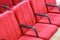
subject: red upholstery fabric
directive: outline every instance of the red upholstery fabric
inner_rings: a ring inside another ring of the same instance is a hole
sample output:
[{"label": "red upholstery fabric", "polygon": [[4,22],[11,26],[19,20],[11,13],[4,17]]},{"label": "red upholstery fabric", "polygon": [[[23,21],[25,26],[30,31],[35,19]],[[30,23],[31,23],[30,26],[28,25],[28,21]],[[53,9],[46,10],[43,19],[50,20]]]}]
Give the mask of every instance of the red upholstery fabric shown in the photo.
[{"label": "red upholstery fabric", "polygon": [[[36,38],[37,37],[23,36],[21,35],[21,32],[19,27],[18,24],[12,11],[7,11],[7,12],[5,12],[5,13],[0,15],[0,39],[3,39],[3,40],[43,40],[44,39]],[[21,37],[22,36],[22,37]],[[29,37],[29,38],[28,38]]]},{"label": "red upholstery fabric", "polygon": [[[0,0],[0,4],[2,4],[6,6],[9,6],[10,8],[14,7],[12,6],[15,5],[21,1],[19,0]],[[0,12],[4,12],[8,9],[2,7],[0,7]]]},{"label": "red upholstery fabric", "polygon": [[12,7],[10,6],[14,6],[12,4],[12,0],[0,0],[0,4],[6,5]]},{"label": "red upholstery fabric", "polygon": [[[13,6],[12,0],[0,0],[0,4],[1,4],[11,7]],[[8,10],[2,7],[0,7],[0,12],[4,12],[6,10]]]},{"label": "red upholstery fabric", "polygon": [[[49,6],[51,7],[48,6],[48,11],[50,12],[54,12],[59,13],[59,11],[57,7],[53,7]],[[47,3],[45,4],[56,4],[56,0],[43,0]]]},{"label": "red upholstery fabric", "polygon": [[[43,0],[47,3],[45,4],[56,4],[56,0]],[[52,6],[48,7],[48,10],[50,10],[55,7],[50,7]]]},{"label": "red upholstery fabric", "polygon": [[[4,13],[4,14],[0,15],[0,23],[1,23],[1,26],[0,27],[1,29],[0,29],[0,34],[1,36],[4,40],[18,40],[19,37],[21,36],[21,32],[20,29],[16,20],[13,14],[13,12],[9,12],[9,11]],[[11,20],[11,19],[13,19]],[[13,21],[13,22],[12,22]],[[2,30],[2,31],[1,30]]]},{"label": "red upholstery fabric", "polygon": [[[5,25],[3,20],[4,20],[2,16],[0,14],[0,39],[6,39],[4,38],[10,39],[6,37],[8,37],[6,34],[5,26],[3,25]],[[4,37],[3,38],[3,36],[4,36]]]},{"label": "red upholstery fabric", "polygon": [[[31,5],[27,5],[29,4],[25,1],[21,3],[20,3],[17,5],[12,9],[15,13],[16,16],[19,23],[20,24],[33,25],[35,24],[35,18],[30,6]],[[25,33],[26,30],[25,27],[24,29],[23,27]],[[33,20],[33,21],[32,22],[32,20]]]},{"label": "red upholstery fabric", "polygon": [[[54,24],[60,26],[60,20],[59,22],[60,18],[59,20],[60,16],[59,14],[56,14],[48,13],[49,16],[52,24]],[[38,22],[49,23],[47,18],[45,17],[44,17]]]},{"label": "red upholstery fabric", "polygon": [[[36,29],[38,33],[39,37],[43,38],[47,40],[57,31],[57,26],[48,24],[36,23],[38,24],[35,24]],[[28,35],[35,36],[35,32],[34,34],[33,30],[29,30],[29,31],[25,33]]]},{"label": "red upholstery fabric", "polygon": [[[45,6],[43,6],[45,3],[44,3],[44,0],[38,0],[38,1],[37,0],[30,0],[32,6],[34,11],[38,11],[33,13],[38,13],[38,14],[50,14],[46,12],[43,13],[41,11],[39,12],[39,10],[41,10],[41,9],[45,9],[44,7],[46,7],[46,5]],[[55,24],[60,26],[60,22],[58,21],[57,20],[60,20],[60,19],[58,19],[60,17],[59,15],[60,15],[60,14],[51,13],[51,15],[48,15],[51,16],[51,22],[53,22],[52,24]],[[41,22],[46,19],[42,19],[41,18],[39,19],[40,16],[39,17],[37,17],[37,22],[39,22],[39,21]],[[46,24],[47,22],[44,21]],[[34,2],[36,2],[35,4]],[[44,10],[42,10],[43,12]],[[55,15],[57,16],[55,17]],[[54,16],[54,18],[52,18]],[[40,21],[40,19],[42,20]],[[53,21],[52,19],[54,19]],[[39,3],[39,6],[38,6]],[[54,21],[54,20],[56,20]],[[43,2],[43,3],[42,2]],[[35,5],[35,6],[34,5]],[[38,7],[37,6],[38,6]],[[36,8],[35,7],[36,7]],[[39,8],[40,8],[40,9]],[[47,9],[47,8],[46,8]],[[46,10],[47,11],[47,10]],[[54,15],[55,14],[55,15]],[[52,15],[52,16],[51,15]],[[47,19],[47,18],[46,18]],[[56,22],[55,22],[56,21]]]},{"label": "red upholstery fabric", "polygon": [[19,0],[12,0],[15,5],[21,1]]},{"label": "red upholstery fabric", "polygon": [[[39,1],[35,0],[29,0],[31,4],[32,8],[35,14],[36,13],[40,14],[43,13],[47,13],[46,5],[45,4],[44,0],[37,0]],[[40,20],[41,18],[42,17],[36,16],[37,20]]]},{"label": "red upholstery fabric", "polygon": [[39,1],[35,0],[30,0],[32,7],[35,13],[46,13],[47,11],[46,7],[44,6],[46,6],[44,1],[42,0],[37,0]]},{"label": "red upholstery fabric", "polygon": [[50,10],[49,11],[49,12],[60,13],[58,8],[55,7]]},{"label": "red upholstery fabric", "polygon": [[18,40],[42,40],[44,39],[33,37],[27,36],[23,36]]},{"label": "red upholstery fabric", "polygon": [[44,1],[48,4],[56,4],[56,0],[46,0]]},{"label": "red upholstery fabric", "polygon": [[[17,19],[19,23],[20,24],[24,24],[30,26],[34,26],[34,24],[38,32],[40,38],[41,37],[44,39],[48,39],[47,40],[57,31],[57,26],[48,24],[39,24],[41,23],[36,24],[36,21],[34,20],[36,20],[33,13],[31,8],[28,2],[29,1],[24,1],[22,2],[17,5],[12,9],[15,13]],[[31,34],[31,32],[33,36],[35,34],[34,31],[31,30],[26,33],[27,34]],[[24,32],[28,31],[26,30],[28,29],[23,29]],[[48,28],[48,26],[49,26],[49,27]],[[51,29],[52,29],[52,30],[51,31]],[[41,31],[40,32],[40,30],[41,30]],[[44,34],[45,34],[45,35],[44,36]],[[42,36],[40,36],[40,35],[41,35]]]}]

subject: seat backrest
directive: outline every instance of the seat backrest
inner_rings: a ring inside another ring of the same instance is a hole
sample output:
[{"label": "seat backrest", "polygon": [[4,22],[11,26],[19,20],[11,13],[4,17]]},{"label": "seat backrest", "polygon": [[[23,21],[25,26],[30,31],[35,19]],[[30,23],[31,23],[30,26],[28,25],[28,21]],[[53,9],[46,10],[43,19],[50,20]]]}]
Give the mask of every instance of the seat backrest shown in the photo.
[{"label": "seat backrest", "polygon": [[45,0],[47,4],[56,4],[56,0]]},{"label": "seat backrest", "polygon": [[[46,4],[56,4],[56,0],[44,0]],[[49,6],[51,7],[48,6],[48,10],[50,10],[54,7]]]},{"label": "seat backrest", "polygon": [[20,0],[12,0],[13,4],[15,5],[19,3],[20,2],[22,1]]},{"label": "seat backrest", "polygon": [[29,0],[33,9],[35,13],[47,13],[46,5],[45,4],[44,0]]},{"label": "seat backrest", "polygon": [[[29,1],[34,12],[35,13],[42,14],[40,13],[45,14],[47,13],[47,11],[46,5],[44,1],[45,0],[29,0]],[[42,18],[39,16],[37,16],[37,20],[40,20]]]},{"label": "seat backrest", "polygon": [[19,39],[21,35],[21,31],[19,25],[18,24],[12,11],[8,11],[0,15],[0,38],[6,40],[18,40]]},{"label": "seat backrest", "polygon": [[[15,6],[14,7],[12,10],[15,12],[15,15],[20,25],[21,24],[30,25],[31,26],[35,24],[36,22],[35,23],[35,18],[32,10],[28,2],[29,1],[22,1],[22,2]],[[23,32],[25,32],[29,29],[22,28],[24,29]]]}]

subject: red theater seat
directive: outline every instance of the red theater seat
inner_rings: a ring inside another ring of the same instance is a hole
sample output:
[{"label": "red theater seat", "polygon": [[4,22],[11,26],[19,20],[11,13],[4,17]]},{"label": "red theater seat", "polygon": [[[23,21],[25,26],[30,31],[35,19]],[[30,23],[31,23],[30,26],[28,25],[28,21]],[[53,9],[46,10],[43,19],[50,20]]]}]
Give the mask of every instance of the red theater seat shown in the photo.
[{"label": "red theater seat", "polygon": [[[53,36],[54,33],[57,31],[57,26],[54,25],[50,25],[50,24],[41,24],[41,23],[36,23],[36,20],[32,10],[29,3],[28,3],[28,1],[24,1],[20,3],[18,5],[14,6],[14,8],[11,10],[14,11],[15,15],[21,27],[26,27],[26,26],[29,26],[27,28],[30,28],[33,27],[35,29],[36,28],[35,32],[33,30],[29,30],[29,29],[23,29],[23,32],[25,35],[27,34],[28,35],[36,37],[37,36],[37,37],[40,37],[47,40],[49,40],[51,38],[51,36]],[[26,39],[29,39],[25,37]],[[32,37],[31,40],[32,40]],[[28,31],[26,32],[26,31]],[[21,39],[21,40],[23,40]],[[22,24],[22,25],[21,25]],[[29,30],[29,31],[28,30]],[[30,38],[30,37],[29,37]],[[24,39],[24,38],[23,38]]]},{"label": "red theater seat", "polygon": [[[22,37],[22,33],[20,28],[15,17],[13,12],[11,11],[6,11],[6,12],[0,15],[0,40],[31,40],[29,39],[34,40],[43,40],[43,39],[30,36],[25,36],[23,35]],[[28,37],[29,37],[29,38],[28,39]]]},{"label": "red theater seat", "polygon": [[52,4],[58,7],[47,6],[48,8],[48,10],[49,12],[60,13],[60,7],[58,8],[59,5],[56,4],[56,0],[44,0],[46,4]]},{"label": "red theater seat", "polygon": [[[55,30],[55,31],[57,30],[53,27],[57,27],[56,26],[48,24],[37,23],[35,26],[38,33],[39,37],[46,39],[46,40],[50,38],[51,37],[53,37],[51,36],[55,33],[53,33],[54,31],[52,33],[52,30]],[[28,30],[30,31],[26,32],[26,35],[30,35],[34,36],[35,34],[32,30]]]},{"label": "red theater seat", "polygon": [[[30,3],[35,15],[36,14],[36,19],[37,19],[37,22],[47,23],[50,22],[50,23],[60,26],[60,21],[59,21],[60,19],[59,18],[60,18],[60,14],[56,14],[56,13],[47,13],[47,8],[46,8],[46,5],[45,3],[44,0],[39,0],[37,1],[37,0],[29,0]],[[47,19],[47,15],[49,18]],[[40,15],[42,15],[41,18]],[[45,16],[42,18],[42,16]],[[38,17],[37,15],[39,15]],[[50,19],[50,21],[48,19]],[[44,17],[46,17],[44,18]],[[40,20],[41,19],[41,20]],[[46,21],[45,21],[46,20]],[[47,21],[48,21],[48,22]]]},{"label": "red theater seat", "polygon": [[6,9],[7,11],[7,9],[1,6],[2,5],[10,7],[14,6],[13,5],[12,0],[0,0],[0,8],[0,12],[4,12]]},{"label": "red theater seat", "polygon": [[5,12],[9,7],[9,9],[12,8],[12,7],[20,2],[20,0],[0,0],[0,12]]},{"label": "red theater seat", "polygon": [[[5,40],[19,40],[17,39],[21,36],[21,32],[17,22],[13,14],[13,12],[8,12],[10,11],[6,12],[3,14],[2,13],[0,17],[0,21],[2,24],[2,29],[0,31],[2,30],[2,33],[1,31],[2,35],[2,38]],[[1,25],[0,27],[1,29]],[[0,34],[0,35],[1,35],[1,34]]]},{"label": "red theater seat", "polygon": [[[51,23],[55,25],[60,26],[60,18],[59,20],[60,15],[58,14],[54,14],[48,13],[48,14],[50,17]],[[49,23],[49,22],[46,17],[44,17],[38,22],[48,23]]]}]

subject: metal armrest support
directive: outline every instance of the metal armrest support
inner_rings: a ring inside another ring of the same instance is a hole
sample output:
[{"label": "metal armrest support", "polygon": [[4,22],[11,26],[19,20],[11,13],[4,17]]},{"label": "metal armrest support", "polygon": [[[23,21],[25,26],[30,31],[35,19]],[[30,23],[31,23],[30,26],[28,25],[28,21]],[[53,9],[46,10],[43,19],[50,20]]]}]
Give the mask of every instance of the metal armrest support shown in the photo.
[{"label": "metal armrest support", "polygon": [[46,4],[46,6],[48,6],[57,7],[57,5],[53,4]]},{"label": "metal armrest support", "polygon": [[27,25],[20,24],[20,27],[27,28],[34,30],[35,34],[36,32],[36,37],[38,37],[38,34],[35,27],[31,26],[27,26]]},{"label": "metal armrest support", "polygon": [[47,17],[50,24],[51,24],[50,17],[46,14],[39,14],[35,13],[35,16],[42,16]]},{"label": "metal armrest support", "polygon": [[48,6],[57,7],[59,10],[60,12],[60,7],[58,5],[52,4],[46,4],[46,6]]},{"label": "metal armrest support", "polygon": [[0,7],[6,8],[6,9],[10,10],[10,8],[11,7],[0,4]]}]

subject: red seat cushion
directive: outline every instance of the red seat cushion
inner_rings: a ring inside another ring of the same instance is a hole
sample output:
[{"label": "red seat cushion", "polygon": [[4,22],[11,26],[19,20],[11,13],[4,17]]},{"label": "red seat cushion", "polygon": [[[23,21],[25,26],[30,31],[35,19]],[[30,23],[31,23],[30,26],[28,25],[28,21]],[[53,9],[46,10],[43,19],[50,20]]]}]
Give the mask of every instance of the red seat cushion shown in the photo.
[{"label": "red seat cushion", "polygon": [[[60,21],[59,17],[60,19],[60,14],[48,13],[49,16],[52,24],[54,24],[60,26]],[[38,22],[49,23],[47,18],[45,17],[44,17]]]},{"label": "red seat cushion", "polygon": [[42,40],[44,39],[34,37],[28,36],[23,36],[18,40]]},{"label": "red seat cushion", "polygon": [[[57,26],[48,24],[36,23],[38,24],[35,24],[34,28],[35,26],[39,36],[40,37],[48,40],[52,35],[53,37],[53,35],[57,30]],[[26,32],[26,36],[27,35],[35,36],[35,34],[33,30],[30,30]]]},{"label": "red seat cushion", "polygon": [[48,12],[60,13],[58,8],[54,7],[55,8],[53,8]]}]

